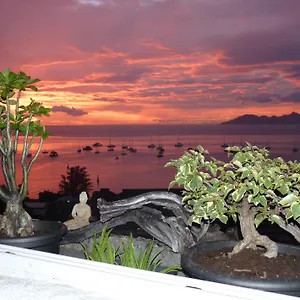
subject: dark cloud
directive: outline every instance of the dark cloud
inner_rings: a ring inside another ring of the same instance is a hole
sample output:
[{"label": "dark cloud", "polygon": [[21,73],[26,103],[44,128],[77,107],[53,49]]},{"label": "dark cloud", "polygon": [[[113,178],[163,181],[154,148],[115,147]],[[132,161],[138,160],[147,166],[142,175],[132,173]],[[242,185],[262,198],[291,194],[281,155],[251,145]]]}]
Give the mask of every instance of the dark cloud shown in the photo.
[{"label": "dark cloud", "polygon": [[264,74],[264,76],[262,76],[263,74],[255,76],[246,74],[237,75],[233,76],[227,75],[229,76],[224,76],[220,78],[205,77],[202,81],[202,83],[209,83],[214,85],[235,84],[264,84],[276,79],[279,75],[275,73],[271,74]]},{"label": "dark cloud", "polygon": [[300,90],[297,90],[297,91],[285,97],[282,97],[283,102],[284,101],[293,102],[300,102]]},{"label": "dark cloud", "polygon": [[290,64],[279,64],[274,67],[277,68],[281,71],[287,73],[287,77],[292,79],[296,79],[300,78],[300,64],[295,62],[296,63]]},{"label": "dark cloud", "polygon": [[238,97],[237,100],[238,101],[242,103],[246,102],[250,102],[265,103],[272,102],[274,99],[274,94],[272,94],[258,93],[257,95],[251,96],[246,96]]},{"label": "dark cloud", "polygon": [[96,101],[106,102],[113,103],[111,102],[125,103],[126,101],[127,100],[117,98],[113,98],[101,97],[97,97],[92,99]]},{"label": "dark cloud", "polygon": [[80,116],[89,114],[81,109],[77,109],[73,107],[70,108],[62,105],[60,106],[53,106],[52,108],[52,112],[62,112],[72,116]]},{"label": "dark cloud", "polygon": [[193,78],[188,78],[178,81],[178,85],[182,85],[180,84],[185,85],[193,84],[198,83],[196,82],[198,81]]},{"label": "dark cloud", "polygon": [[237,101],[245,102],[249,102],[249,101],[253,102],[262,103],[266,103],[274,101],[291,102],[297,103],[300,102],[300,90],[298,90],[286,96],[279,96],[274,93],[257,93],[256,95],[252,96],[245,96],[239,97],[238,96]]},{"label": "dark cloud", "polygon": [[51,91],[63,91],[72,92],[76,94],[96,93],[100,92],[103,93],[112,93],[117,92],[123,88],[121,87],[109,85],[80,85],[80,83],[77,84],[72,86],[51,86],[46,90]]},{"label": "dark cloud", "polygon": [[300,2],[297,0],[250,0],[232,0],[228,1],[224,1],[220,3],[217,1],[209,1],[211,5],[207,5],[206,9],[210,8],[210,15],[214,14],[216,17],[221,18],[229,19],[236,18],[247,18],[247,19],[255,17],[255,18],[260,17],[266,18],[270,17],[285,18],[290,18],[297,17],[298,12],[300,9]]},{"label": "dark cloud", "polygon": [[287,77],[290,77],[288,78],[294,79],[292,78],[296,79],[300,79],[300,70],[299,72],[295,72]]},{"label": "dark cloud", "polygon": [[135,69],[128,71],[124,73],[106,77],[103,81],[109,83],[133,83],[139,80],[144,73],[149,72],[149,69],[145,68],[140,68],[142,69]]},{"label": "dark cloud", "polygon": [[300,61],[300,50],[299,27],[287,27],[276,31],[264,30],[254,32],[242,33],[233,37],[228,37],[225,39],[220,37],[219,41],[212,41],[212,47],[220,48],[221,47],[224,52],[225,58],[220,58],[220,63],[231,66],[238,65],[250,65],[292,61]]}]

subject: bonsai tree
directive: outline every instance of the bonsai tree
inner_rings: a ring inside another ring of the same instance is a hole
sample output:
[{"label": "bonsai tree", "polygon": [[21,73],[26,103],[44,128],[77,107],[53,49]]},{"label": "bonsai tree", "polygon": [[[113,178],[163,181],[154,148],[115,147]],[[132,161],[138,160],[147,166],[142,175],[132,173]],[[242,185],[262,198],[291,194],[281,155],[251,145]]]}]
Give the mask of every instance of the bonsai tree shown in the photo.
[{"label": "bonsai tree", "polygon": [[172,166],[177,168],[175,179],[170,183],[169,189],[176,184],[184,187],[183,196],[183,204],[192,211],[189,223],[200,223],[204,221],[211,222],[217,219],[224,223],[228,222],[228,217],[232,217],[236,222],[239,218],[239,223],[243,239],[237,243],[229,256],[239,252],[246,248],[256,249],[258,245],[263,247],[267,250],[264,254],[268,258],[276,257],[278,253],[278,245],[268,237],[260,234],[257,230],[262,221],[267,220],[278,225],[283,229],[293,235],[296,240],[300,243],[300,230],[298,226],[300,219],[300,164],[296,162],[286,161],[279,157],[273,159],[269,158],[269,151],[264,148],[259,148],[248,143],[243,147],[230,147],[225,148],[231,160],[227,162],[219,161],[209,156],[209,152],[199,145],[196,151],[192,150],[186,152],[178,159],[167,163],[166,167]]},{"label": "bonsai tree", "polygon": [[[26,236],[34,234],[33,222],[30,216],[23,208],[22,203],[26,196],[28,191],[28,177],[33,164],[36,160],[41,150],[43,143],[49,134],[41,123],[36,117],[45,116],[49,116],[50,108],[46,108],[42,104],[30,98],[29,104],[21,104],[21,93],[26,90],[31,90],[36,91],[39,89],[34,85],[41,80],[32,78],[23,72],[15,73],[7,69],[3,72],[0,72],[0,129],[1,133],[0,148],[1,164],[5,185],[0,187],[0,199],[5,202],[6,206],[4,213],[0,218],[0,231],[1,235],[13,237],[18,236]],[[38,139],[38,147],[34,154],[29,152],[36,138]],[[22,180],[18,183],[16,178],[17,172],[21,172],[22,176]],[[20,160],[20,169],[17,168],[17,156]]]}]

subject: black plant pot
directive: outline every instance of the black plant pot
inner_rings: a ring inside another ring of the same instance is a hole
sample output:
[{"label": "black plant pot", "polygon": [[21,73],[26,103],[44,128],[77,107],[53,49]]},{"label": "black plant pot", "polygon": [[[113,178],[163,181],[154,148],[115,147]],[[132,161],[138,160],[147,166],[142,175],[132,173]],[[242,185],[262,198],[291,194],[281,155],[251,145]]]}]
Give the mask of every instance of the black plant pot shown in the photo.
[{"label": "black plant pot", "polygon": [[[193,260],[194,254],[229,248],[233,248],[237,243],[237,241],[214,241],[212,242],[200,243],[185,250],[181,256],[181,266],[185,274],[191,277],[225,284],[238,286],[256,289],[283,294],[295,296],[300,296],[300,279],[288,279],[284,280],[272,279],[264,279],[248,278],[229,275],[219,274],[218,273],[202,267]],[[288,254],[298,256],[300,257],[300,247],[291,245],[282,244],[278,243],[280,253]]]},{"label": "black plant pot", "polygon": [[14,237],[0,238],[0,244],[4,244],[12,246],[42,251],[50,253],[59,253],[60,246],[60,242],[63,236],[67,231],[67,227],[63,223],[55,221],[46,221],[34,220],[34,226],[36,234],[34,236],[26,237]]}]

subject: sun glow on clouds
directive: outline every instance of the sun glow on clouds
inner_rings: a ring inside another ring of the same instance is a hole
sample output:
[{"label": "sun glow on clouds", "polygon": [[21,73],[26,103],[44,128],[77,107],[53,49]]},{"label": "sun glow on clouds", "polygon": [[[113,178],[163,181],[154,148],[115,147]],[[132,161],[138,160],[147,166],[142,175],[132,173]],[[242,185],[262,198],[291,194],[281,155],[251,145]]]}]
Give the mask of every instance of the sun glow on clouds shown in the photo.
[{"label": "sun glow on clouds", "polygon": [[[240,0],[176,0],[54,0],[46,4],[46,0],[36,2],[34,8],[31,3],[4,0],[3,16],[0,20],[2,27],[10,20],[8,12],[13,10],[17,17],[13,26],[8,27],[1,37],[4,47],[0,47],[0,55],[6,59],[0,61],[1,70],[8,67],[15,71],[22,70],[34,77],[41,78],[39,93],[25,93],[25,99],[32,97],[54,108],[51,117],[44,120],[50,124],[157,123],[217,123],[248,113],[263,115],[281,115],[300,110],[300,43],[298,37],[300,23],[297,12],[300,8],[300,0],[279,0],[252,1]],[[20,23],[24,32],[31,32],[26,38],[12,39],[19,31]]]}]

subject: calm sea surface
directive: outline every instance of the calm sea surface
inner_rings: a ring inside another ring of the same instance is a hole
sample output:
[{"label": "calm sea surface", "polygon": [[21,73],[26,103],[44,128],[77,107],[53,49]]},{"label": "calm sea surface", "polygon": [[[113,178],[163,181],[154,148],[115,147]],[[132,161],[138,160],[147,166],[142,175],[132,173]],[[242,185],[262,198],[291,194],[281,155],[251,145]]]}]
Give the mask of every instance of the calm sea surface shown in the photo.
[{"label": "calm sea surface", "polygon": [[[281,156],[288,160],[300,160],[300,125],[291,126],[225,125],[115,125],[113,126],[90,126],[48,127],[52,134],[44,143],[43,150],[58,151],[58,157],[51,157],[47,154],[40,154],[31,171],[29,179],[29,196],[36,199],[39,192],[45,190],[57,191],[62,174],[66,173],[67,165],[72,166],[78,165],[86,167],[92,181],[94,190],[105,187],[119,193],[124,188],[167,188],[169,183],[174,178],[175,168],[164,168],[165,164],[172,159],[179,158],[188,147],[195,147],[200,144],[209,151],[213,157],[226,160],[226,155],[221,146],[224,142],[230,145],[238,145],[248,142],[263,147],[267,146],[271,147],[271,156]],[[157,146],[161,145],[166,149],[163,157],[157,157],[157,150],[148,148],[149,143],[153,143]],[[123,144],[136,148],[138,152],[132,153],[126,151],[127,155],[121,156]],[[93,151],[76,151],[88,145],[92,146],[96,141],[104,145],[98,148],[93,147]],[[115,144],[115,150],[111,152],[106,150],[109,143]],[[174,146],[178,141],[184,146],[180,148]],[[99,175],[100,183],[97,187],[97,175]],[[4,183],[1,172],[0,183]],[[299,148],[298,152],[293,151],[294,147]],[[100,153],[96,154],[97,149]]]}]

